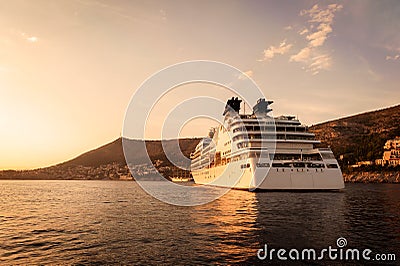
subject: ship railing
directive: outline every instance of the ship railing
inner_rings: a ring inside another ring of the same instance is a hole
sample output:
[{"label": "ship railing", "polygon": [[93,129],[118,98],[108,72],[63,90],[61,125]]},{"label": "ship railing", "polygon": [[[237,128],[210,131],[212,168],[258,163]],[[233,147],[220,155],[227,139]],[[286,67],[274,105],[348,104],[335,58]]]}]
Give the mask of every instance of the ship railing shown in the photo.
[{"label": "ship railing", "polygon": [[332,150],[329,148],[318,148],[319,151],[327,151],[331,152]]}]

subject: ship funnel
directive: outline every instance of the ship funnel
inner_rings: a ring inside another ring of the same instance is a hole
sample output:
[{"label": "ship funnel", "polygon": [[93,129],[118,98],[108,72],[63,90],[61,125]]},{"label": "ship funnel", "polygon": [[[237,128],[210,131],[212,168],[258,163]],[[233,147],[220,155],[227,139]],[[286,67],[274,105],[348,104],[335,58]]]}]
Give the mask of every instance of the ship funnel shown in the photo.
[{"label": "ship funnel", "polygon": [[240,109],[240,105],[242,101],[243,100],[239,100],[238,97],[232,97],[232,98],[228,100],[224,110],[223,115],[224,115],[230,111],[232,110],[238,113],[239,113]]},{"label": "ship funnel", "polygon": [[267,101],[263,98],[260,98],[257,102],[255,106],[253,107],[253,111],[255,115],[267,114],[273,110],[268,107],[274,102],[272,101]]}]

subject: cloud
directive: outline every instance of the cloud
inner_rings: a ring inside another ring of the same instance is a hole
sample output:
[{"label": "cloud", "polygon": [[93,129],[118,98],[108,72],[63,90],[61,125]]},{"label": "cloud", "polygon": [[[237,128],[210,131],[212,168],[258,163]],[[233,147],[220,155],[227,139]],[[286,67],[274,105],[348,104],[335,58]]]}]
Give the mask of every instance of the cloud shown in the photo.
[{"label": "cloud", "polygon": [[309,16],[308,25],[309,26],[298,32],[302,37],[304,34],[308,44],[298,52],[290,57],[290,62],[300,62],[306,64],[306,70],[312,72],[313,75],[317,74],[321,70],[325,70],[330,68],[332,64],[332,59],[330,55],[326,54],[322,54],[317,50],[324,45],[329,35],[333,30],[332,25],[335,17],[335,13],[343,8],[343,6],[338,4],[332,4],[325,7],[319,7],[318,4],[307,10],[303,10],[300,12],[300,16]]},{"label": "cloud", "polygon": [[291,56],[289,61],[292,62],[307,62],[309,58],[311,55],[311,48],[309,47],[305,47],[296,54]]},{"label": "cloud", "polygon": [[386,60],[394,60],[392,61],[399,60],[400,58],[400,54],[396,54],[398,55],[390,56],[386,56]]},{"label": "cloud", "polygon": [[[306,42],[305,46],[301,47],[296,47],[298,50],[291,55],[288,62],[295,62],[303,64],[302,68],[314,75],[319,73],[322,70],[330,69],[332,65],[332,58],[330,54],[326,53],[322,48],[325,44],[329,36],[333,31],[333,27],[332,27],[336,13],[344,8],[342,4],[332,4],[325,6],[320,6],[316,4],[309,9],[300,10],[299,16],[307,18],[303,27],[296,28],[298,34],[304,38]],[[263,58],[257,61],[270,61],[277,55],[283,55],[288,53],[292,50],[293,44],[287,43],[285,38],[278,46],[271,46],[263,51]],[[293,26],[287,26],[282,29],[287,30],[293,30]],[[388,61],[392,57],[387,57]]]},{"label": "cloud", "polygon": [[253,71],[251,70],[249,70],[243,73],[250,77],[254,76],[253,75]]},{"label": "cloud", "polygon": [[310,18],[309,22],[314,23],[312,22],[321,23],[332,23],[332,22],[334,18],[334,13],[341,10],[343,6],[339,4],[332,4],[328,5],[325,9],[319,7],[316,3],[311,9],[307,10],[302,10],[299,15],[303,16],[308,15]]},{"label": "cloud", "polygon": [[38,37],[34,36],[30,36],[24,32],[20,32],[20,36],[28,42],[33,43],[37,42],[39,39]]},{"label": "cloud", "polygon": [[38,37],[34,36],[30,36],[32,37],[28,37],[25,39],[29,42],[33,43],[38,41]]},{"label": "cloud", "polygon": [[249,71],[246,71],[241,74],[240,74],[238,78],[241,80],[246,80],[244,79],[251,78],[253,75],[253,71],[251,70],[247,70]]},{"label": "cloud", "polygon": [[311,47],[315,47],[322,46],[327,38],[329,33],[332,32],[332,27],[329,25],[331,24],[321,24],[317,27],[317,31],[314,32],[306,36],[306,39],[309,40],[309,44]]},{"label": "cloud", "polygon": [[312,72],[313,76],[314,75],[318,74],[320,70],[329,70],[332,64],[332,57],[327,54],[325,54],[323,55],[317,56],[312,58],[310,65],[308,67],[308,71]]},{"label": "cloud", "polygon": [[257,61],[268,61],[275,57],[275,55],[282,55],[286,53],[290,50],[293,45],[291,44],[286,44],[286,40],[283,40],[280,44],[279,46],[271,46],[267,49],[263,51],[263,53],[264,57]]},{"label": "cloud", "polygon": [[366,58],[360,55],[358,55],[359,60],[362,62],[360,69],[358,69],[365,73],[366,73],[368,78],[374,81],[378,81],[382,80],[383,76],[382,76],[377,72],[375,71],[369,62]]},{"label": "cloud", "polygon": [[340,11],[344,6],[337,4],[333,4],[329,5],[325,8],[320,8],[316,3],[311,9],[307,10],[302,10],[300,13],[301,16],[308,16],[311,18],[307,21],[311,24],[307,32],[303,30],[303,34],[310,32],[306,37],[309,42],[309,46],[314,47],[322,46],[327,38],[328,34],[332,32],[332,26],[335,15],[335,12]]},{"label": "cloud", "polygon": [[167,14],[165,10],[164,9],[160,9],[160,15],[162,20],[165,21],[167,20]]},{"label": "cloud", "polygon": [[309,10],[302,10],[300,13],[301,16],[303,16],[307,14],[313,14],[317,12],[319,8],[318,9],[318,4],[316,4]]},{"label": "cloud", "polygon": [[300,35],[303,35],[309,32],[310,31],[306,28],[304,29],[303,30],[298,32]]}]

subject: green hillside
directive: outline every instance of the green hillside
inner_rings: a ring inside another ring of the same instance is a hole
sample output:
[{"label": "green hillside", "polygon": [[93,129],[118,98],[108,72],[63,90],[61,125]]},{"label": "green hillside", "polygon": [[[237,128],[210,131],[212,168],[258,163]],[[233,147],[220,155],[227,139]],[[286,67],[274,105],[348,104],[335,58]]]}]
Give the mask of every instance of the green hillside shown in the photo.
[{"label": "green hillside", "polygon": [[316,134],[316,138],[322,141],[323,145],[329,145],[337,157],[343,154],[343,165],[352,164],[358,161],[370,160],[374,160],[382,157],[383,151],[383,146],[387,140],[400,135],[400,105],[375,111],[368,112],[331,121],[311,126],[308,130]]}]

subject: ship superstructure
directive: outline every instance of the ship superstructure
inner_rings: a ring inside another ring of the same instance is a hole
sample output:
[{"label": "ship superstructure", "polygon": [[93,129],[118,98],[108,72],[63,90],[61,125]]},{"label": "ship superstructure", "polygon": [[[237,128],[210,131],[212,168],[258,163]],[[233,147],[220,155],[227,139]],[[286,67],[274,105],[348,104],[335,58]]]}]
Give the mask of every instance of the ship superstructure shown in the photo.
[{"label": "ship superstructure", "polygon": [[320,143],[312,132],[308,132],[307,126],[303,125],[293,116],[285,116],[273,117],[268,114],[272,111],[269,106],[274,102],[259,98],[251,114],[240,114],[241,99],[233,98],[228,100],[223,114],[224,118],[223,124],[211,129],[208,136],[200,141],[191,155],[191,170],[194,181],[198,184],[203,184],[252,190],[256,189],[285,190],[299,189],[306,190],[335,190],[344,188],[344,184],[342,174],[338,164],[330,148],[315,148],[315,145]]}]

